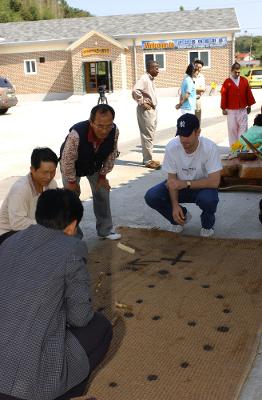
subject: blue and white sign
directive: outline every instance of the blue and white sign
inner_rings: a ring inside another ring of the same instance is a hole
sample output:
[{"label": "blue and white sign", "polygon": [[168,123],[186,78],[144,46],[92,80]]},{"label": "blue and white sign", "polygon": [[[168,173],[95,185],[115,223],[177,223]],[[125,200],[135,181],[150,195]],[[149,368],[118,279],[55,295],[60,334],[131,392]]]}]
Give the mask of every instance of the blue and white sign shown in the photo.
[{"label": "blue and white sign", "polygon": [[206,37],[208,38],[176,39],[164,40],[146,41],[142,41],[142,50],[154,50],[175,49],[183,49],[206,48],[212,48],[227,47],[227,37]]},{"label": "blue and white sign", "polygon": [[225,37],[209,37],[207,38],[202,38],[184,39],[180,39],[174,40],[176,49],[183,49],[202,48],[214,48],[223,47],[227,46],[227,38]]}]

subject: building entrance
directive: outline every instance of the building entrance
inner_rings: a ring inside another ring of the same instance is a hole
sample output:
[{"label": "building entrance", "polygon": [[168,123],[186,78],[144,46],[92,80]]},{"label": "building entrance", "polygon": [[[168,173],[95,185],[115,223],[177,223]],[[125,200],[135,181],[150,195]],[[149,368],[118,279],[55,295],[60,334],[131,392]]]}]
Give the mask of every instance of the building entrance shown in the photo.
[{"label": "building entrance", "polygon": [[113,91],[112,74],[112,61],[99,61],[97,62],[90,62],[84,63],[85,85],[86,93],[98,93],[98,86],[105,85],[105,90],[109,92]]}]

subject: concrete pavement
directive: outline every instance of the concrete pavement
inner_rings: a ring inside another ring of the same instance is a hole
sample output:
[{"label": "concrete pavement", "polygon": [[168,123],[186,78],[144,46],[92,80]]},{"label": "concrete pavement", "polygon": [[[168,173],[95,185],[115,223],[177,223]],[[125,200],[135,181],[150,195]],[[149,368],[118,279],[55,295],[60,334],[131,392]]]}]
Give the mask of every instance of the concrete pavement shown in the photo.
[{"label": "concrete pavement", "polygon": [[[29,169],[29,162],[32,149],[37,146],[49,146],[58,153],[61,144],[70,126],[77,122],[88,118],[91,107],[95,105],[97,100],[97,95],[72,96],[67,99],[50,101],[33,101],[29,98],[21,98],[18,106],[10,110],[8,114],[0,117],[0,156],[1,160],[0,181],[0,204],[11,185],[17,177],[26,174]],[[130,93],[122,94],[113,93],[108,96],[109,104],[115,108],[116,114],[116,122],[120,129],[119,149],[121,153],[112,172],[108,176],[112,187],[111,200],[112,213],[115,225],[169,229],[169,224],[159,215],[145,205],[143,198],[147,189],[164,179],[165,175],[163,171],[151,171],[142,166],[142,161],[140,141],[136,118],[136,104],[131,98]],[[258,220],[258,204],[262,193],[248,192],[229,192],[220,194],[215,231],[215,237],[227,238],[262,239],[262,226]],[[154,144],[155,158],[162,161],[167,142],[174,136],[176,120],[180,114],[175,109],[177,90],[172,93],[160,93],[158,111],[158,130]],[[222,153],[226,152],[228,147],[226,118],[221,113],[219,106],[220,96],[203,96],[203,113],[202,134],[216,142],[220,147]],[[84,219],[81,225],[89,247],[95,246],[98,241],[96,234],[90,189],[86,180],[82,178],[81,187],[85,210]],[[254,368],[240,398],[242,400],[262,400],[262,389],[261,378],[262,372],[261,347],[257,359],[257,363]],[[189,209],[193,217],[183,234],[188,235],[199,235],[200,225],[200,213],[198,207],[190,204]],[[259,111],[262,104],[262,90],[253,90],[257,103],[252,108],[252,112],[249,117],[249,126],[253,124],[254,117]],[[58,183],[62,184],[59,170],[57,176]]]}]

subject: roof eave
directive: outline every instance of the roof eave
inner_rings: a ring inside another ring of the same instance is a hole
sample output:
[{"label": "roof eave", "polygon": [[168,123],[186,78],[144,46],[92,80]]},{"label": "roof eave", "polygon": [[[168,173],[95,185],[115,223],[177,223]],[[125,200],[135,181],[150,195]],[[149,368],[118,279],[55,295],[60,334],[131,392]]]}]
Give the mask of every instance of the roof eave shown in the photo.
[{"label": "roof eave", "polygon": [[165,34],[183,34],[198,33],[200,34],[204,32],[206,33],[211,32],[239,32],[242,30],[239,28],[230,28],[226,29],[225,28],[221,29],[213,29],[201,30],[181,31],[177,31],[157,32],[147,32],[141,33],[129,34],[111,35],[115,38],[135,38],[141,36],[145,36]]},{"label": "roof eave", "polygon": [[58,39],[42,40],[38,40],[18,41],[20,42],[14,41],[0,41],[0,46],[9,45],[17,45],[36,44],[42,43],[43,44],[47,44],[51,42],[62,43],[67,43],[69,42],[70,44],[76,40],[78,39],[66,38],[61,38],[63,39]]}]

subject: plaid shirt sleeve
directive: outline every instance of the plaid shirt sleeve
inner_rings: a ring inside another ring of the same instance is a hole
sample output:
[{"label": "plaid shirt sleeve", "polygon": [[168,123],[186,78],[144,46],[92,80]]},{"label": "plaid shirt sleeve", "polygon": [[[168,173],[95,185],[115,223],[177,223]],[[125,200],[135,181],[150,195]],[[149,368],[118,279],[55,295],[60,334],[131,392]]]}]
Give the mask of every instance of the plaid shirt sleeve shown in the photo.
[{"label": "plaid shirt sleeve", "polygon": [[61,159],[61,167],[62,173],[66,179],[66,180],[70,182],[74,182],[76,180],[76,176],[75,163],[78,157],[79,136],[76,131],[72,130],[69,134],[67,138]]},{"label": "plaid shirt sleeve", "polygon": [[114,166],[115,160],[117,158],[118,154],[118,144],[119,130],[117,126],[116,125],[115,139],[114,144],[114,148],[112,153],[110,153],[106,160],[104,162],[102,167],[100,171],[100,176],[105,176],[110,172],[111,172]]}]

